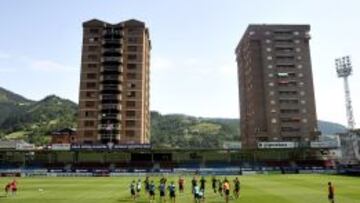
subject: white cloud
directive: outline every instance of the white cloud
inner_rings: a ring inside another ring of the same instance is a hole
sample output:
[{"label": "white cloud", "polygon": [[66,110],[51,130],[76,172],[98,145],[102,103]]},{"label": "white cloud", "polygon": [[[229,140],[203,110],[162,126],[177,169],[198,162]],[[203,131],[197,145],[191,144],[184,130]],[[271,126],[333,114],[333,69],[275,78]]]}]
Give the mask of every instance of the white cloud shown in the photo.
[{"label": "white cloud", "polygon": [[70,72],[76,70],[76,69],[70,66],[65,65],[51,60],[35,60],[30,62],[30,67],[35,70],[41,71],[52,72]]}]

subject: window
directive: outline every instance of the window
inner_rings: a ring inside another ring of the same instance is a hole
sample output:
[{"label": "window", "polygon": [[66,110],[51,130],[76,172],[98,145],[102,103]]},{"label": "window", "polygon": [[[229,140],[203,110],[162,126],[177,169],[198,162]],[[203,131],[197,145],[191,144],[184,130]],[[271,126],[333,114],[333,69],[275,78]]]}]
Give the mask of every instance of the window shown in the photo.
[{"label": "window", "polygon": [[265,41],[267,44],[271,43],[271,40],[270,39],[266,39]]},{"label": "window", "polygon": [[134,54],[129,54],[127,58],[129,60],[136,60],[137,58],[138,57]]},{"label": "window", "polygon": [[95,123],[93,122],[95,121],[84,121],[84,126],[87,127],[93,127]]},{"label": "window", "polygon": [[128,82],[127,85],[128,88],[135,88],[136,86],[137,85],[133,82]]},{"label": "window", "polygon": [[268,137],[259,137],[258,136],[257,141],[262,142],[267,142],[268,141]]},{"label": "window", "polygon": [[136,73],[127,73],[127,78],[130,79],[136,79]]},{"label": "window", "polygon": [[266,48],[267,53],[268,52],[271,52],[272,50],[272,49],[268,47],[269,48]]},{"label": "window", "polygon": [[135,117],[136,115],[136,111],[126,111],[126,116],[131,117]]},{"label": "window", "polygon": [[305,118],[303,119],[302,120],[303,123],[307,123],[309,121]]},{"label": "window", "polygon": [[138,41],[139,40],[135,37],[129,37],[128,40],[129,43],[137,43]]},{"label": "window", "polygon": [[294,31],[293,33],[294,35],[298,35],[301,34],[297,31]]},{"label": "window", "polygon": [[300,130],[300,128],[292,127],[281,127],[281,131],[284,132],[299,132]]},{"label": "window", "polygon": [[97,42],[98,40],[98,38],[96,37],[94,38],[90,38],[88,39],[90,43],[91,42]]},{"label": "window", "polygon": [[88,73],[87,75],[87,79],[96,79],[97,74],[93,73]]},{"label": "window", "polygon": [[299,48],[294,49],[297,51],[295,52],[300,52],[302,50]]},{"label": "window", "polygon": [[277,123],[277,119],[276,118],[272,118],[271,121],[273,123]]},{"label": "window", "polygon": [[294,56],[284,56],[280,55],[282,56],[276,56],[276,59],[281,60],[293,60],[294,58]]},{"label": "window", "polygon": [[278,43],[291,43],[294,41],[290,39],[276,39],[275,42]]},{"label": "window", "polygon": [[271,96],[273,96],[275,94],[274,91],[270,91],[269,94]]},{"label": "window", "polygon": [[272,87],[274,86],[274,83],[273,82],[269,82],[269,86]]},{"label": "window", "polygon": [[135,120],[126,120],[126,126],[129,127],[135,127],[136,123]]},{"label": "window", "polygon": [[293,64],[277,64],[277,66],[276,64],[277,68],[295,68],[295,65]]},{"label": "window", "polygon": [[297,85],[297,82],[295,81],[279,80],[281,81],[278,81],[278,85],[282,87],[286,87],[295,86]]},{"label": "window", "polygon": [[296,67],[299,69],[302,69],[303,67],[304,66],[300,64]]},{"label": "window", "polygon": [[299,113],[299,109],[280,109],[280,112],[283,113],[290,114],[294,114]]},{"label": "window", "polygon": [[272,60],[272,56],[267,56],[267,60]]},{"label": "window", "polygon": [[282,95],[280,96],[285,95],[283,96],[288,95],[297,95],[297,91],[279,91],[279,95]]},{"label": "window", "polygon": [[129,46],[127,47],[128,51],[136,52],[137,50],[137,46]]},{"label": "window", "polygon": [[297,60],[301,60],[303,58],[301,56],[297,56]]},{"label": "window", "polygon": [[279,51],[288,53],[293,51],[294,49],[291,47],[276,47],[276,51]]},{"label": "window", "polygon": [[293,41],[296,43],[297,44],[301,43],[300,42],[300,40],[297,39]]},{"label": "window", "polygon": [[272,69],[273,67],[273,65],[269,64],[268,67],[268,69]]},{"label": "window", "polygon": [[91,28],[89,31],[89,33],[94,34],[98,34],[99,33],[99,29]]},{"label": "window", "polygon": [[88,47],[88,51],[95,51],[99,48],[96,46],[91,45],[89,46]]},{"label": "window", "polygon": [[135,64],[127,64],[127,69],[130,70],[135,70],[137,67],[137,65]]},{"label": "window", "polygon": [[93,111],[85,111],[85,117],[94,117],[95,116],[95,112]]},{"label": "window", "polygon": [[266,31],[265,34],[266,35],[270,35],[272,33],[270,31]]},{"label": "window", "polygon": [[270,103],[271,104],[273,105],[276,104],[275,100],[271,100]]},{"label": "window", "polygon": [[92,69],[97,67],[97,64],[89,64],[87,65],[89,69],[90,67]]},{"label": "window", "polygon": [[300,102],[296,99],[279,99],[279,103],[282,104],[297,104]]},{"label": "window", "polygon": [[141,29],[129,28],[128,31],[129,34],[142,34],[142,30]]},{"label": "window", "polygon": [[268,75],[271,79],[273,77],[273,73],[269,73]]},{"label": "window", "polygon": [[303,77],[303,73],[299,73],[298,76],[299,77]]},{"label": "window", "polygon": [[96,98],[96,93],[94,92],[86,92],[86,97],[89,98]]},{"label": "window", "polygon": [[286,123],[299,123],[300,122],[300,118],[298,117],[284,117],[280,118],[281,122]]},{"label": "window", "polygon": [[301,100],[300,103],[302,104],[306,104],[306,101],[305,100]]},{"label": "window", "polygon": [[94,61],[98,59],[98,56],[96,55],[90,54],[92,55],[88,55],[88,59],[92,61]]},{"label": "window", "polygon": [[86,88],[92,89],[96,88],[96,83],[94,82],[89,82],[87,83],[86,84]]},{"label": "window", "polygon": [[136,106],[136,102],[134,101],[126,101],[126,106],[129,107],[135,107]]},{"label": "window", "polygon": [[[94,131],[90,130],[85,130],[84,132],[84,136],[87,137],[92,137],[94,135]],[[87,140],[88,144],[92,144],[92,141],[88,141]],[[84,143],[86,142],[85,140]]]},{"label": "window", "polygon": [[136,92],[134,91],[129,92],[127,93],[127,97],[132,98],[136,96]]},{"label": "window", "polygon": [[125,133],[126,136],[130,137],[134,137],[135,135],[135,131],[133,130],[126,130]]},{"label": "window", "polygon": [[255,31],[250,31],[249,34],[250,36],[255,34]]},{"label": "window", "polygon": [[89,108],[94,107],[95,107],[95,102],[93,101],[86,101],[85,103],[85,107]]}]

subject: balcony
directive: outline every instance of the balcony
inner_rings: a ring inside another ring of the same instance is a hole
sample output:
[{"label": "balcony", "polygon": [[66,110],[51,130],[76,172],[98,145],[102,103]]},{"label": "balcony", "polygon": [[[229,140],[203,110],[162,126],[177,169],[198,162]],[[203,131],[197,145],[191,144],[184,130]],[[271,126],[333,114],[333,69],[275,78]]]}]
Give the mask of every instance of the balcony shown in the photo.
[{"label": "balcony", "polygon": [[[121,120],[121,114],[117,113],[110,113],[106,114],[101,114],[99,117],[99,119],[103,120],[101,121],[112,120]],[[107,123],[106,121],[105,124]]]},{"label": "balcony", "polygon": [[118,81],[122,80],[122,76],[121,76],[117,73],[112,73],[110,74],[104,74],[100,76],[100,81]]},{"label": "balcony", "polygon": [[111,90],[120,91],[122,90],[122,87],[120,85],[116,84],[104,84],[100,86],[100,90],[102,91],[106,90],[110,90],[111,92]]},{"label": "balcony", "polygon": [[102,51],[102,56],[106,57],[109,56],[118,56],[116,57],[122,56],[123,52],[123,50],[119,48],[120,49],[106,49],[106,51]]},{"label": "balcony", "polygon": [[102,42],[103,45],[115,45],[113,44],[118,45],[123,44],[123,40],[119,38],[120,39],[108,38],[104,38]]},{"label": "balcony", "polygon": [[118,56],[105,56],[101,58],[101,61],[102,63],[107,62],[121,62],[122,64],[123,60],[122,57]]},{"label": "balcony", "polygon": [[280,114],[287,115],[299,115],[300,111],[299,109],[293,108],[283,108],[283,106],[280,110]]},{"label": "balcony", "polygon": [[114,94],[103,94],[100,96],[101,100],[120,100],[121,99],[120,95]]},{"label": "balcony", "polygon": [[123,52],[121,48],[111,47],[107,48],[103,48],[102,50],[102,54],[109,53],[118,53],[122,54]]},{"label": "balcony", "polygon": [[98,126],[98,130],[104,130],[109,131],[110,129],[115,130],[120,130],[121,128],[120,124],[99,124]]},{"label": "balcony", "polygon": [[100,105],[100,109],[103,110],[116,110],[120,111],[121,110],[121,106],[120,105],[116,103],[117,104],[109,103],[111,104],[106,104]]},{"label": "balcony", "polygon": [[112,66],[102,66],[101,68],[101,72],[115,72],[119,73],[123,71],[123,70],[122,66],[110,65]]},{"label": "balcony", "polygon": [[121,97],[118,101],[118,99],[110,100],[101,100],[101,105],[110,104],[119,104],[119,102],[121,99]]}]

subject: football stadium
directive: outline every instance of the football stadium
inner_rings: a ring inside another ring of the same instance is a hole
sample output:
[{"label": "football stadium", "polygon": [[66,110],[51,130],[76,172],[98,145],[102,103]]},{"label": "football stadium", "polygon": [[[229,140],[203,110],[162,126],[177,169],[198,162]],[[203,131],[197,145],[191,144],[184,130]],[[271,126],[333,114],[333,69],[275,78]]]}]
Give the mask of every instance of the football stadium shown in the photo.
[{"label": "football stadium", "polygon": [[[185,12],[172,19],[173,13],[166,17],[149,17],[151,12],[161,15],[167,8],[157,12],[152,2],[134,1],[123,1],[109,3],[105,13],[83,14],[79,11],[99,11],[105,4],[73,1],[71,5],[50,4],[45,17],[23,5],[0,6],[0,19],[10,19],[4,27],[20,24],[25,27],[16,38],[11,35],[0,37],[0,56],[0,83],[20,89],[22,79],[29,97],[48,91],[69,92],[76,90],[77,103],[52,95],[41,100],[29,99],[0,87],[0,187],[0,203],[185,203],[336,203],[360,203],[360,129],[356,128],[355,117],[350,92],[349,78],[352,74],[352,58],[347,55],[335,59],[334,76],[344,81],[344,88],[330,87],[334,81],[322,81],[327,70],[321,69],[335,52],[337,40],[323,39],[318,29],[322,28],[326,36],[332,34],[334,26],[323,28],[323,23],[302,24],[309,19],[296,20],[285,18],[288,22],[252,23],[253,19],[242,20],[243,11],[218,12],[218,6],[212,13],[217,15],[216,20],[209,16],[202,20],[202,13],[195,10],[193,15],[201,18],[188,20]],[[80,60],[75,68],[52,61],[36,59],[50,53],[57,56],[66,53],[60,60]],[[12,54],[2,53],[2,43],[6,49],[15,50],[17,42],[30,53],[46,50],[36,56],[25,56],[21,51],[15,61]],[[345,94],[346,126],[340,124],[339,115],[345,115],[337,106],[339,91]],[[15,69],[1,69],[4,65],[11,66],[30,64],[28,69],[17,73]],[[260,7],[272,10],[278,5],[261,6],[253,4],[256,16],[261,16]],[[315,37],[315,55],[310,55],[310,42],[313,32]],[[161,59],[159,51],[167,54],[180,55],[171,60]],[[315,100],[315,87],[328,87],[317,92],[321,98],[318,106]],[[321,109],[322,117],[334,119],[337,123],[318,119],[317,109]],[[202,9],[211,3],[188,2],[187,6],[195,4]],[[235,21],[222,17],[224,13],[238,15]],[[344,51],[343,44],[353,45],[353,42],[341,42],[339,50]],[[1,12],[9,6],[17,12]],[[0,35],[6,35],[17,29],[13,27]],[[229,10],[242,6],[238,5],[227,4]],[[276,15],[290,9],[277,8]],[[12,73],[16,73],[16,79],[6,80]],[[169,114],[169,109],[177,109],[179,113]],[[227,59],[218,64],[216,57]],[[231,75],[223,66],[231,67]],[[322,84],[314,84],[314,76]],[[52,15],[57,15],[56,21],[50,20]],[[97,19],[95,15],[114,22]],[[297,9],[296,5],[290,4],[288,8]],[[197,60],[203,54],[207,60]],[[172,7],[171,12],[176,13],[177,7]],[[185,113],[193,113],[199,116],[189,116]],[[183,52],[191,55],[182,58]],[[43,75],[37,75],[37,71],[43,71]],[[33,42],[39,35],[41,40]],[[31,18],[25,17],[30,11]],[[234,31],[240,21],[239,29]],[[75,72],[77,80],[72,78]]]}]

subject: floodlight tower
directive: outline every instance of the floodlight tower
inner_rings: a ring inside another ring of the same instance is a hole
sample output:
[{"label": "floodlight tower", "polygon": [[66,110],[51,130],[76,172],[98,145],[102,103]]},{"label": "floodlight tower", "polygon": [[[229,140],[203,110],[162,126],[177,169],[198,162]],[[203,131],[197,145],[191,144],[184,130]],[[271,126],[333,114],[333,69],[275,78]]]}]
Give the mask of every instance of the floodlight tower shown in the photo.
[{"label": "floodlight tower", "polygon": [[358,141],[358,137],[353,131],[355,127],[355,119],[354,119],[352,106],[350,94],[350,90],[348,82],[348,78],[352,73],[352,68],[351,61],[349,56],[345,56],[340,58],[335,59],[336,70],[337,72],[338,77],[343,78],[344,80],[345,97],[346,105],[346,109],[348,128],[348,140],[345,145],[346,145],[344,151],[345,159],[351,160],[355,160],[360,161],[360,155]]},{"label": "floodlight tower", "polygon": [[346,108],[347,119],[348,129],[352,131],[355,127],[355,120],[353,114],[352,104],[350,94],[350,90],[348,81],[348,77],[352,74],[352,68],[351,61],[349,56],[345,56],[340,58],[335,59],[335,62],[337,74],[339,78],[343,78],[344,80],[344,84]]}]

